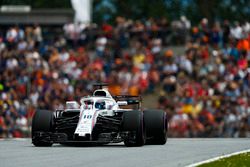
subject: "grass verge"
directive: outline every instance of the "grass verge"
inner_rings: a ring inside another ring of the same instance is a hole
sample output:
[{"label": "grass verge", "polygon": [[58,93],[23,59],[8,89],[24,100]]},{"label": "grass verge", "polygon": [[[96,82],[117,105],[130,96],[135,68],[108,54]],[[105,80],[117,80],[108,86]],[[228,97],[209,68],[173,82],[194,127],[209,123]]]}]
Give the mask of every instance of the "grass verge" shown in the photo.
[{"label": "grass verge", "polygon": [[249,167],[250,165],[250,152],[246,152],[248,153],[244,153],[232,156],[225,158],[219,159],[219,160],[208,163],[203,164],[198,166],[199,167]]}]

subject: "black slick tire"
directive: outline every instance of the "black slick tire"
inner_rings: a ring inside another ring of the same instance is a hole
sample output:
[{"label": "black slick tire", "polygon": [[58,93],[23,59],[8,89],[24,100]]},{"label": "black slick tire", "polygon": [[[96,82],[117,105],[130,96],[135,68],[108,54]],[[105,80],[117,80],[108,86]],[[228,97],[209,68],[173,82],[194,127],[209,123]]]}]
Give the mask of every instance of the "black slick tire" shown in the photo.
[{"label": "black slick tire", "polygon": [[32,124],[32,141],[33,145],[38,146],[52,146],[53,143],[51,142],[47,142],[39,140],[35,140],[34,135],[37,132],[50,132],[52,131],[53,123],[53,113],[51,111],[45,110],[37,110],[34,115],[33,117]]},{"label": "black slick tire", "polygon": [[147,139],[146,143],[149,144],[164,145],[167,141],[167,136],[168,124],[167,117],[165,112],[160,110],[147,110],[145,111],[144,112],[144,117],[145,125],[146,129]]},{"label": "black slick tire", "polygon": [[131,147],[135,147],[142,146],[145,144],[146,138],[144,122],[143,112],[139,111],[127,111],[123,113],[123,131],[128,131],[129,133],[129,135],[124,141],[125,146]]}]

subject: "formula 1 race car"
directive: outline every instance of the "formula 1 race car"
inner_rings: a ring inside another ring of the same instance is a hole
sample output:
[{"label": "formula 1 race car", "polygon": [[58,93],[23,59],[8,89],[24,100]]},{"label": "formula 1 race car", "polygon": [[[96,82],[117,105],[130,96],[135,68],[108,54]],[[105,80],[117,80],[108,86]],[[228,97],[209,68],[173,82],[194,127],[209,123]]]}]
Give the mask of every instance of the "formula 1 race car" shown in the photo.
[{"label": "formula 1 race car", "polygon": [[[168,121],[167,120],[166,113],[160,110],[149,110],[141,111],[141,98],[138,96],[129,96],[125,95],[115,96],[111,96],[107,89],[103,88],[104,84],[98,84],[99,88],[95,90],[92,96],[83,97],[80,101],[80,105],[75,101],[70,101],[66,102],[66,109],[62,110],[56,110],[55,112],[44,110],[37,110],[34,115],[32,123],[32,143],[36,146],[52,146],[53,143],[68,144],[90,143],[103,144],[124,142],[125,146],[142,146],[145,144],[165,144],[167,140]],[[134,109],[129,109],[127,108],[133,104]]]}]

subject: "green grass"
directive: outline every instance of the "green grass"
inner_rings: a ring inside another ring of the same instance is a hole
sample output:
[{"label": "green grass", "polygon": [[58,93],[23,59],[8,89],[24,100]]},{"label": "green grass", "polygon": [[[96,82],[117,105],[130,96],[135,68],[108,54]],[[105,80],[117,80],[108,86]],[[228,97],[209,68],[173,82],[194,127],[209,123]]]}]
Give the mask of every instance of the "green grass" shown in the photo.
[{"label": "green grass", "polygon": [[248,153],[244,153],[232,156],[227,158],[223,158],[213,162],[204,164],[199,166],[200,167],[249,167],[250,165],[250,152],[246,152]]}]

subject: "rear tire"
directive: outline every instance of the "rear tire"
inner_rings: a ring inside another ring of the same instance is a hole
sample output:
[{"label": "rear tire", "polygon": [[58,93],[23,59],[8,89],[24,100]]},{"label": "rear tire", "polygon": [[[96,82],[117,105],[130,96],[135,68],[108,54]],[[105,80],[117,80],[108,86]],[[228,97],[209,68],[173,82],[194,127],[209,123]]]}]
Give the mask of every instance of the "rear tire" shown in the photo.
[{"label": "rear tire", "polygon": [[147,144],[152,144],[163,145],[165,144],[167,140],[167,136],[168,124],[167,117],[165,112],[160,110],[147,110],[145,111],[144,112],[144,117],[146,130],[147,138]]},{"label": "rear tire", "polygon": [[35,140],[34,135],[35,132],[50,132],[52,131],[53,123],[53,113],[51,111],[43,110],[37,110],[34,115],[33,117],[32,124],[32,143],[36,146],[52,146],[53,143],[51,142],[47,142],[39,140]]},{"label": "rear tire", "polygon": [[129,132],[128,136],[124,141],[125,146],[131,147],[142,146],[145,144],[146,139],[145,128],[144,123],[143,112],[139,111],[128,111],[123,113],[123,131],[127,131]]}]

